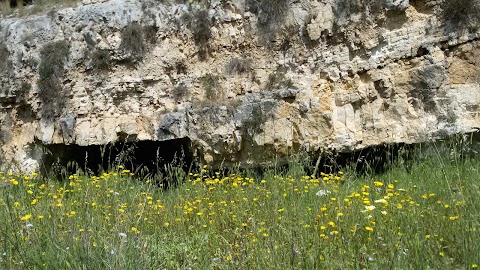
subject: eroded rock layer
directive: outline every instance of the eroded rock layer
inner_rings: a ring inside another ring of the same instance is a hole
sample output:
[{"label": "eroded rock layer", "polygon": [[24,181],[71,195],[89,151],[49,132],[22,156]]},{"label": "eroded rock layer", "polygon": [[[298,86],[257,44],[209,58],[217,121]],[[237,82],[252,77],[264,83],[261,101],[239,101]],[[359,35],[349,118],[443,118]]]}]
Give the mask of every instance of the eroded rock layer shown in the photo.
[{"label": "eroded rock layer", "polygon": [[[474,131],[480,127],[480,31],[476,17],[456,18],[442,1],[380,1],[374,5],[366,1],[327,0],[319,1],[253,0],[186,4],[115,0],[106,2],[82,3],[77,7],[21,18],[5,18],[0,21],[0,88],[1,154],[4,164],[17,164],[23,169],[36,170],[43,155],[33,146],[54,144],[101,145],[117,141],[163,141],[184,138],[190,139],[192,152],[204,162],[215,164],[226,163],[260,164],[296,151],[316,152],[322,150],[348,151],[386,143],[416,143],[448,135]],[[476,1],[466,1],[474,12],[480,10]]]}]

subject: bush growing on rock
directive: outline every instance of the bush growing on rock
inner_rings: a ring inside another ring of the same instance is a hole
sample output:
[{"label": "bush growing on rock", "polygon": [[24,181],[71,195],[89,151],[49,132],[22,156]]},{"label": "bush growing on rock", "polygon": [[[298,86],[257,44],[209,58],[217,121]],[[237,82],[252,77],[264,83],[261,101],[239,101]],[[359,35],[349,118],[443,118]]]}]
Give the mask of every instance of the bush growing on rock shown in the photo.
[{"label": "bush growing on rock", "polygon": [[158,27],[155,25],[148,25],[143,28],[144,35],[147,42],[151,44],[155,44],[157,40],[157,39],[156,35],[158,31]]},{"label": "bush growing on rock", "polygon": [[368,14],[375,14],[380,12],[383,8],[383,1],[373,0],[337,0],[334,7],[334,12],[338,20],[339,19],[347,19],[354,14],[361,14],[364,16]]},{"label": "bush growing on rock", "polygon": [[94,69],[98,71],[99,70],[107,70],[110,68],[111,62],[110,52],[107,50],[103,49],[99,49],[99,50],[94,51],[92,55],[91,56],[91,64],[93,68]]},{"label": "bush growing on rock", "polygon": [[445,21],[449,23],[451,27],[463,29],[468,28],[474,28],[474,30],[479,28],[480,20],[480,2],[477,0],[445,0],[441,5],[442,10],[443,10],[442,14]]},{"label": "bush growing on rock", "polygon": [[201,83],[203,87],[205,90],[205,96],[207,100],[213,101],[218,100],[221,96],[221,92],[219,82],[219,77],[210,73],[208,73],[200,78]]},{"label": "bush growing on rock", "polygon": [[193,17],[191,17],[189,25],[191,29],[193,36],[194,41],[199,50],[199,56],[200,60],[206,59],[209,47],[209,41],[212,36],[211,27],[213,23],[212,22],[208,15],[208,10],[204,9],[193,13]]},{"label": "bush growing on rock", "polygon": [[27,82],[23,81],[22,81],[18,87],[16,92],[15,94],[16,98],[16,102],[24,105],[26,101],[26,99],[31,89],[31,84]]},{"label": "bush growing on rock", "polygon": [[10,53],[6,45],[2,42],[0,42],[0,59],[2,59],[0,62],[0,72],[6,71],[12,68],[12,63],[10,59],[9,60],[10,54]]},{"label": "bush growing on rock", "polygon": [[4,43],[0,41],[0,93],[5,94],[10,93],[11,91],[11,87],[10,83],[12,82],[13,78],[13,65],[12,60],[9,59],[11,55],[7,47]]},{"label": "bush growing on rock", "polygon": [[40,81],[52,78],[58,78],[64,74],[64,63],[68,58],[69,52],[69,48],[67,43],[63,40],[59,41],[53,42],[47,44],[41,49],[40,54],[41,59],[39,69]]},{"label": "bush growing on rock", "polygon": [[121,33],[121,38],[122,40],[120,45],[120,49],[123,53],[127,55],[125,59],[133,63],[137,62],[142,60],[147,50],[147,46],[145,41],[143,29],[139,23],[133,22],[123,29]]},{"label": "bush growing on rock", "polygon": [[263,34],[272,35],[279,31],[284,22],[289,9],[289,4],[288,0],[247,0],[246,5],[249,11],[257,15],[257,26],[262,33]]},{"label": "bush growing on rock", "polygon": [[225,68],[227,74],[231,75],[235,75],[242,74],[249,72],[252,68],[251,64],[251,60],[248,59],[232,58],[227,64]]},{"label": "bush growing on rock", "polygon": [[42,117],[49,119],[58,114],[63,107],[65,102],[61,78],[65,72],[64,64],[68,60],[69,52],[69,47],[65,40],[60,40],[62,41],[52,42],[47,44],[40,50],[40,58],[38,86],[38,94],[39,98],[42,103]]},{"label": "bush growing on rock", "polygon": [[175,101],[181,101],[186,95],[187,97],[188,91],[188,87],[182,82],[173,88],[173,96]]},{"label": "bush growing on rock", "polygon": [[282,88],[295,88],[291,79],[287,79],[284,72],[280,71],[276,71],[274,72],[273,72],[269,75],[266,87],[266,89],[270,91]]}]

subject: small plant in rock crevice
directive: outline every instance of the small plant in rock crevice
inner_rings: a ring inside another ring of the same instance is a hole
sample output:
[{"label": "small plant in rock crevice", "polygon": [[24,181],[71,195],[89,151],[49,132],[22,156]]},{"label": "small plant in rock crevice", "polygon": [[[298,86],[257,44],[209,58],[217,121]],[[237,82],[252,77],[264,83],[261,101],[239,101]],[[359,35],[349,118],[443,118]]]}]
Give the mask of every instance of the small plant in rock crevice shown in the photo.
[{"label": "small plant in rock crevice", "polygon": [[383,9],[384,1],[359,0],[336,0],[334,7],[334,12],[337,18],[343,19],[347,19],[351,16],[355,14],[361,14],[364,16],[370,14],[376,14],[380,13]]},{"label": "small plant in rock crevice", "polygon": [[295,87],[291,79],[286,78],[285,74],[286,73],[280,70],[276,70],[278,71],[273,72],[269,75],[268,80],[266,85],[266,89],[270,91],[283,88],[295,88]]},{"label": "small plant in rock crevice", "polygon": [[213,24],[212,19],[209,18],[208,10],[204,9],[195,12],[190,16],[188,17],[190,30],[192,31],[193,37],[195,44],[198,48],[198,55],[200,60],[204,60],[207,58],[209,49],[209,42],[212,36],[211,28]]},{"label": "small plant in rock crevice", "polygon": [[178,102],[182,100],[187,96],[188,92],[188,87],[182,82],[173,88],[173,94],[174,100]]},{"label": "small plant in rock crevice", "polygon": [[18,87],[17,85],[17,90],[15,93],[16,98],[16,102],[19,104],[25,105],[26,101],[26,100],[31,89],[31,84],[27,82],[23,81],[22,81]]},{"label": "small plant in rock crevice", "polygon": [[156,37],[159,28],[155,25],[148,25],[143,27],[144,37],[145,35],[145,40],[150,44],[155,44],[157,40],[157,35]]},{"label": "small plant in rock crevice", "polygon": [[94,51],[90,57],[91,59],[91,65],[93,69],[97,71],[110,69],[110,67],[112,63],[112,61],[109,50],[103,49],[99,49]]},{"label": "small plant in rock crevice", "polygon": [[465,29],[478,30],[480,26],[480,2],[477,0],[446,0],[441,4],[442,12],[442,16],[444,20],[448,23],[451,28],[461,30]]},{"label": "small plant in rock crevice", "polygon": [[342,43],[346,42],[345,39],[351,39],[350,34],[348,34],[345,28],[352,30],[353,29],[357,29],[360,31],[365,28],[371,28],[380,23],[382,16],[379,16],[385,12],[384,5],[386,1],[366,0],[336,0],[332,6],[335,17],[332,31],[337,34],[329,37],[330,42],[338,43]]},{"label": "small plant in rock crevice", "polygon": [[242,124],[243,132],[244,130],[245,134],[251,137],[255,135],[257,133],[262,131],[262,126],[267,120],[271,115],[272,108],[257,103],[252,105],[251,115],[252,116],[245,119]]},{"label": "small plant in rock crevice", "polygon": [[233,58],[226,64],[225,69],[226,73],[230,75],[238,75],[247,73],[251,71],[252,69],[252,61],[249,59],[237,58]]},{"label": "small plant in rock crevice", "polygon": [[122,30],[121,35],[121,39],[120,50],[124,55],[124,60],[131,63],[136,63],[142,61],[149,48],[149,44],[152,45],[156,43],[157,39],[156,34],[159,28],[155,25],[149,25],[143,26],[137,22],[131,22]]},{"label": "small plant in rock crevice", "polygon": [[14,69],[12,61],[10,58],[11,54],[6,45],[6,44],[1,41],[0,42],[0,93],[5,94],[7,94],[11,92],[11,85],[13,77],[13,73]]},{"label": "small plant in rock crevice", "polygon": [[205,98],[210,101],[215,101],[221,98],[222,97],[222,93],[220,87],[219,81],[219,77],[210,73],[208,73],[202,77],[201,76],[200,81],[205,91]]},{"label": "small plant in rock crevice", "polygon": [[126,56],[125,60],[129,61],[133,63],[138,62],[142,60],[147,50],[147,44],[146,44],[142,26],[136,22],[132,22],[123,29],[121,33],[121,40],[120,49]]},{"label": "small plant in rock crevice", "polygon": [[247,0],[246,5],[249,11],[257,15],[257,26],[261,33],[266,39],[278,32],[285,21],[289,8],[289,0]]},{"label": "small plant in rock crevice", "polygon": [[10,53],[5,43],[4,42],[0,42],[0,59],[2,59],[0,62],[0,72],[8,71],[12,69],[12,61],[8,58],[10,58]]}]

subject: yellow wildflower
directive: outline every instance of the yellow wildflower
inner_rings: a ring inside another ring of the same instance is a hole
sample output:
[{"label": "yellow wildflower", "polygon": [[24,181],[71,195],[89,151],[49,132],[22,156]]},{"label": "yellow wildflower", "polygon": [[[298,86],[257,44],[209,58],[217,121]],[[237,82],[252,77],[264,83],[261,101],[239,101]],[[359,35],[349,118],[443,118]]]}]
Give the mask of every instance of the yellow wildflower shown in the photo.
[{"label": "yellow wildflower", "polygon": [[26,221],[30,219],[32,216],[31,214],[27,214],[21,217],[22,222],[23,221]]}]

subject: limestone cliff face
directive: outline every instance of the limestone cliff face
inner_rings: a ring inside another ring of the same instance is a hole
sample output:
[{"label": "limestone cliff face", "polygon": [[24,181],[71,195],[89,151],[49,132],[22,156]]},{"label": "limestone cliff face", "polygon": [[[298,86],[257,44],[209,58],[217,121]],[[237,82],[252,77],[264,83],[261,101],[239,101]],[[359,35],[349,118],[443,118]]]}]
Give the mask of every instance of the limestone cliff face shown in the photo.
[{"label": "limestone cliff face", "polygon": [[0,21],[0,91],[1,150],[3,160],[16,162],[24,169],[35,169],[40,157],[31,150],[33,145],[63,144],[100,145],[121,140],[143,140],[162,141],[189,137],[193,152],[205,162],[216,163],[225,162],[262,163],[294,151],[314,152],[323,149],[349,151],[379,144],[400,142],[415,143],[451,134],[473,131],[480,127],[480,28],[470,22],[460,24],[447,20],[440,1],[386,0],[375,6],[355,5],[346,0],[298,1],[221,1],[204,4],[159,3],[155,1],[112,0],[104,2],[84,3],[76,7],[24,18],[5,18]]}]

